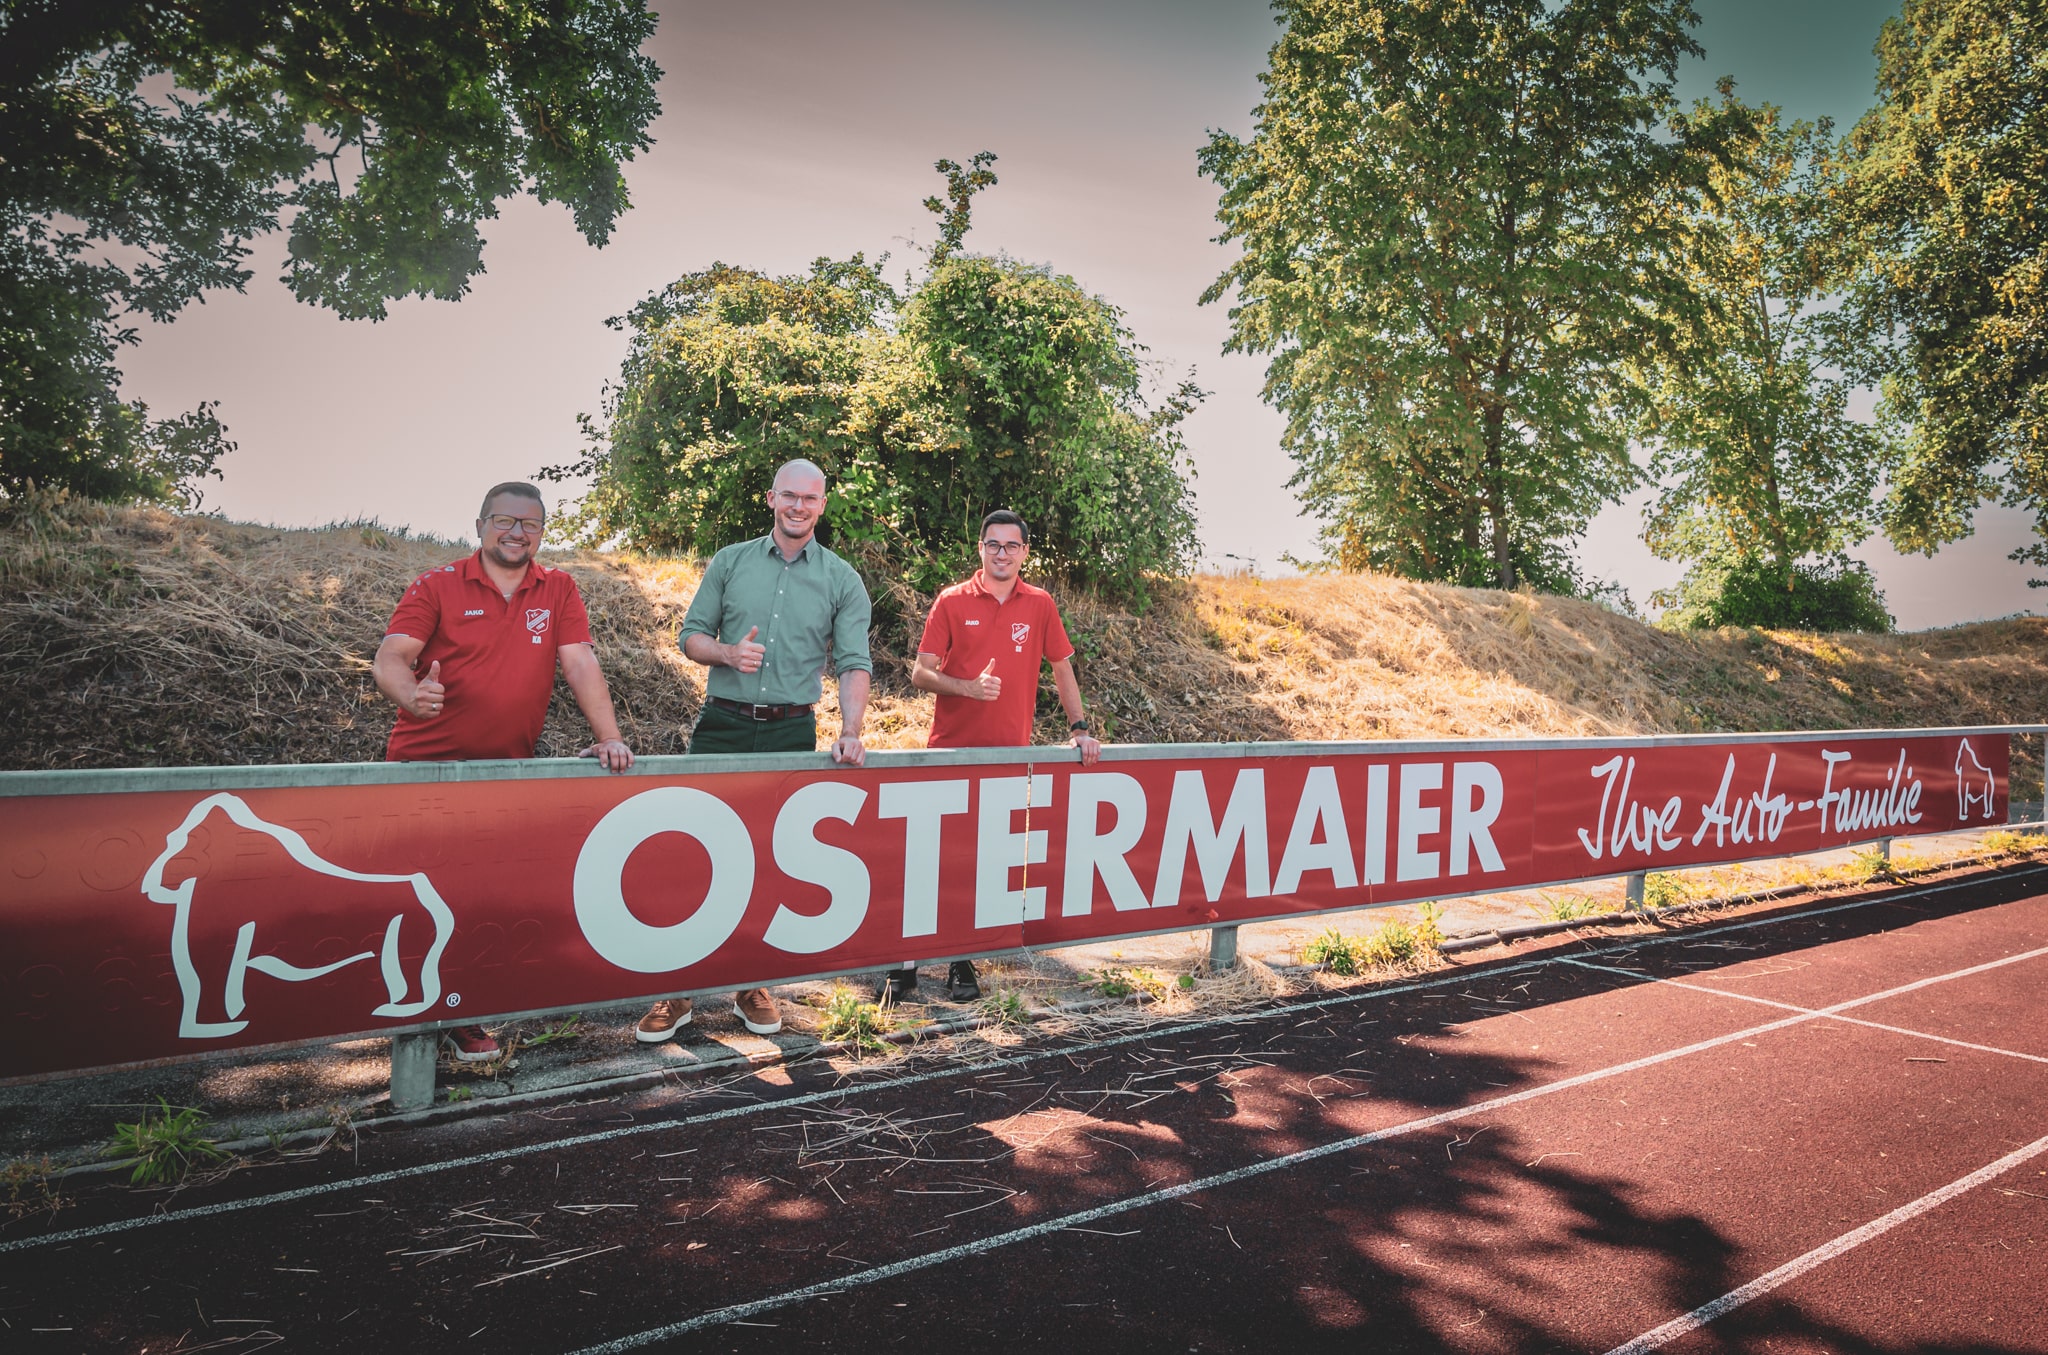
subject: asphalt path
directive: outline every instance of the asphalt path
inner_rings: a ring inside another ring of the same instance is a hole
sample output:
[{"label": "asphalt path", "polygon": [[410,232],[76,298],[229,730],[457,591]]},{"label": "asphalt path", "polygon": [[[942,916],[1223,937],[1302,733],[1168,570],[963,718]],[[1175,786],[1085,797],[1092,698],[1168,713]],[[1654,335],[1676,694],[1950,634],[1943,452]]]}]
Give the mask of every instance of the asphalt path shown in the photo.
[{"label": "asphalt path", "polygon": [[7,1351],[500,1350],[553,1352],[840,1349],[936,1344],[950,1350],[2048,1352],[2048,953],[2048,872],[2027,870],[1640,937],[1598,939],[1479,959],[1418,981],[1064,1043],[1038,1038],[997,1061],[888,1063],[847,1076],[819,1062],[449,1125],[362,1134],[351,1151],[249,1168],[174,1193],[91,1186],[62,1214],[0,1226],[0,1317]]}]

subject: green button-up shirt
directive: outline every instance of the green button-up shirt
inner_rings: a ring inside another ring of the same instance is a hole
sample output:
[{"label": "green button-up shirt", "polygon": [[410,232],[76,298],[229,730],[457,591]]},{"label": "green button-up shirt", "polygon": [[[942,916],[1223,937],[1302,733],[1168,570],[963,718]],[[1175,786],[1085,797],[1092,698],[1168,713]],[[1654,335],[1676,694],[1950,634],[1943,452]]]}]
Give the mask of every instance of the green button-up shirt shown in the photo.
[{"label": "green button-up shirt", "polygon": [[726,666],[712,667],[707,684],[709,695],[743,702],[774,705],[816,703],[822,696],[822,674],[828,665],[836,675],[852,670],[873,671],[868,639],[872,604],[854,568],[813,539],[786,562],[769,535],[723,548],[711,560],[680,627],[678,645],[697,633],[727,644],[738,643],[754,627],[766,652],[761,669],[750,675]]}]

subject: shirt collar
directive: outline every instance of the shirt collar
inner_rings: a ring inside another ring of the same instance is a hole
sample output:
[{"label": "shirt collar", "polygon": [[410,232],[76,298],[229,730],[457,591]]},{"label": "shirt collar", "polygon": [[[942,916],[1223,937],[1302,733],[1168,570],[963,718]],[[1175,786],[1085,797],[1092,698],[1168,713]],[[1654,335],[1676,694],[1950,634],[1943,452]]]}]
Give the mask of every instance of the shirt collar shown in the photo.
[{"label": "shirt collar", "polygon": [[[495,591],[496,587],[483,568],[480,548],[458,566],[459,576],[466,582],[476,582]],[[547,568],[530,559],[520,583],[514,588],[513,597],[529,588],[539,586]]]},{"label": "shirt collar", "polygon": [[[995,598],[994,594],[987,584],[983,570],[978,569],[963,586],[963,591],[971,595]],[[1015,582],[1007,600],[1013,600],[1023,596],[1030,587],[1020,576]]]},{"label": "shirt collar", "polygon": [[[784,559],[772,531],[762,539],[764,551],[773,559],[780,561]],[[818,544],[814,533],[790,561],[790,563],[807,558]]]}]

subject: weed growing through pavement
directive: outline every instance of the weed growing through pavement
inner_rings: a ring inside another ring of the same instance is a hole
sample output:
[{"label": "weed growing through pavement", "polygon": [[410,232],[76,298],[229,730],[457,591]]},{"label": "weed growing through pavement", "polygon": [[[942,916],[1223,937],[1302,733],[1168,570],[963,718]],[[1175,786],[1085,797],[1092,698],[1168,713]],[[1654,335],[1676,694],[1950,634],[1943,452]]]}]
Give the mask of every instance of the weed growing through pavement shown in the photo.
[{"label": "weed growing through pavement", "polygon": [[4,1185],[6,1194],[5,1205],[8,1217],[15,1220],[47,1213],[54,1215],[68,1203],[54,1185],[56,1170],[50,1158],[46,1155],[34,1162],[22,1158],[9,1163],[0,1173],[0,1185]]},{"label": "weed growing through pavement", "polygon": [[172,1109],[160,1095],[158,1113],[154,1118],[146,1107],[136,1123],[117,1123],[113,1137],[101,1155],[134,1159],[131,1184],[145,1184],[182,1179],[202,1162],[218,1162],[228,1156],[201,1130],[207,1114],[191,1106]]},{"label": "weed growing through pavement", "polygon": [[1985,833],[1979,840],[1981,849],[1987,853],[1999,855],[2033,855],[2048,847],[2048,837],[2041,834],[2000,829]]},{"label": "weed growing through pavement", "polygon": [[1440,925],[1442,907],[1436,901],[1421,902],[1417,907],[1420,921],[1415,926],[1415,937],[1418,950],[1433,954],[1440,948],[1445,938]]},{"label": "weed growing through pavement", "polygon": [[562,1020],[546,1024],[540,1032],[525,1037],[521,1043],[530,1048],[539,1047],[551,1043],[579,1039],[583,1034],[580,1014],[572,1014]]},{"label": "weed growing through pavement", "polygon": [[450,1103],[456,1103],[468,1101],[474,1096],[474,1088],[466,1085],[449,1085],[446,1089],[446,1100]]},{"label": "weed growing through pavement", "polygon": [[1169,991],[1166,981],[1154,971],[1139,967],[1109,967],[1096,971],[1093,986],[1106,997],[1117,998],[1136,996],[1141,1001],[1157,1001],[1165,997]]},{"label": "weed growing through pavement", "polygon": [[1851,878],[1860,882],[1884,880],[1891,877],[1893,869],[1892,862],[1884,851],[1875,847],[1855,851],[1849,870]]},{"label": "weed growing through pavement", "polygon": [[1004,988],[995,991],[984,997],[977,1005],[982,1016],[994,1024],[1001,1026],[1023,1026],[1029,1023],[1030,1018],[1028,1009],[1021,995],[1013,989]]},{"label": "weed growing through pavement", "polygon": [[1694,892],[1688,882],[1676,874],[1666,872],[1648,874],[1645,881],[1644,906],[1651,909],[1658,909],[1680,905],[1691,901]]},{"label": "weed growing through pavement", "polygon": [[1304,963],[1321,966],[1331,973],[1343,976],[1354,976],[1358,971],[1358,959],[1351,939],[1344,936],[1334,927],[1330,927],[1302,947],[1301,956]]},{"label": "weed growing through pavement", "polygon": [[1444,939],[1440,924],[1440,908],[1432,902],[1420,905],[1421,919],[1414,924],[1401,919],[1390,919],[1371,932],[1356,936],[1344,936],[1333,926],[1312,940],[1301,951],[1303,962],[1323,967],[1329,973],[1345,977],[1355,976],[1374,966],[1393,967],[1433,957]]},{"label": "weed growing through pavement", "polygon": [[1547,920],[1565,922],[1614,911],[1613,905],[1583,894],[1571,894],[1549,899],[1537,911]]},{"label": "weed growing through pavement", "polygon": [[864,1000],[852,988],[838,982],[823,999],[821,1015],[817,1027],[817,1036],[824,1041],[842,1041],[859,1052],[878,1052],[888,1047],[884,1037],[895,1029],[896,1021],[876,1003]]},{"label": "weed growing through pavement", "polygon": [[1414,927],[1403,921],[1396,919],[1382,924],[1377,930],[1359,939],[1356,955],[1364,965],[1392,965],[1402,963],[1414,958],[1420,947]]}]

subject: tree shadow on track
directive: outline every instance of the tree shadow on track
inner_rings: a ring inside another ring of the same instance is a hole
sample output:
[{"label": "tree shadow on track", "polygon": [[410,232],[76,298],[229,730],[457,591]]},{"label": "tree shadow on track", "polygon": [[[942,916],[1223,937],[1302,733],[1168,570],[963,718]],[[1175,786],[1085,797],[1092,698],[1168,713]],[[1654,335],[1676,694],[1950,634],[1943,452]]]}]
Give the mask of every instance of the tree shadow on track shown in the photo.
[{"label": "tree shadow on track", "polygon": [[[774,1332],[722,1328],[716,1339],[674,1348],[747,1349],[861,1331],[882,1345],[938,1339],[977,1350],[1176,1350],[1603,1351],[1746,1283],[1759,1268],[1753,1227],[1744,1239],[1728,1228],[1749,1206],[1735,1198],[1711,1208],[1635,1175],[1590,1169],[1507,1126],[1477,1116],[1089,1221],[1084,1228],[1023,1240],[760,1317]],[[1269,1012],[1242,1028],[1242,1047],[1268,1066],[1244,1070],[1228,1093],[1212,1083],[1136,1107],[1107,1096],[1075,1105],[1089,1122],[1068,1134],[980,1117],[948,1152],[1002,1161],[1003,1188],[1023,1192],[973,1215],[970,1230],[897,1204],[906,1246],[890,1256],[915,1256],[1285,1154],[1556,1078],[1543,1059],[1461,1050],[1447,1037],[1443,994],[1413,994],[1331,1009],[1316,1018]],[[1958,914],[2032,892],[2008,880],[1971,896],[1924,896],[1814,917],[1803,910],[1744,931],[1724,962],[1736,965],[1898,927],[1902,917]],[[1775,1294],[1692,1338],[1719,1347],[1724,1333],[1794,1338],[1796,1348],[1864,1352],[2019,1352],[2033,1345],[1895,1343],[1837,1326]],[[1462,974],[1464,996],[1479,1010],[1532,1012],[1591,994],[1641,988],[1641,982],[1562,968]],[[1185,1034],[1144,1046],[1154,1060],[1188,1059],[1216,1036]],[[1089,1051],[1076,1051],[1077,1087],[1101,1092],[1100,1075]],[[1367,1069],[1370,1096],[1350,1096],[1359,1083],[1331,1079],[1336,1068]]]}]

